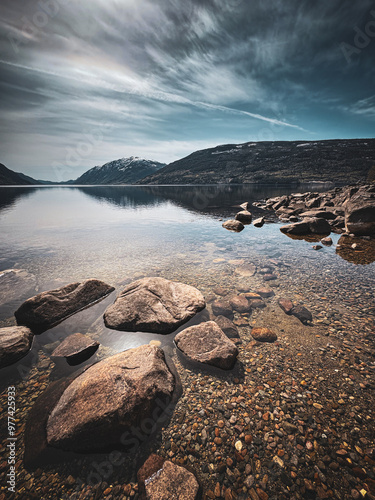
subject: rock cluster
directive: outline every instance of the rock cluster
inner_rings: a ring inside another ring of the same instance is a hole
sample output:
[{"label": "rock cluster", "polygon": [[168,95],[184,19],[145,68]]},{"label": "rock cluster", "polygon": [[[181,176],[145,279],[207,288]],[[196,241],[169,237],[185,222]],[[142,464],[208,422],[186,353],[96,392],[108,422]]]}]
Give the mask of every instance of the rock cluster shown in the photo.
[{"label": "rock cluster", "polygon": [[[264,207],[275,211],[280,220],[287,222],[295,222],[290,226],[284,226],[281,230],[288,234],[302,235],[311,233],[326,234],[332,231],[340,233],[346,231],[358,236],[371,235],[375,234],[375,185],[357,185],[340,188],[336,188],[324,193],[309,192],[301,194],[286,195],[266,200]],[[299,218],[303,221],[298,222]]]},{"label": "rock cluster", "polygon": [[[252,214],[249,209],[250,207],[250,202],[245,202],[238,206],[243,209],[235,214],[235,219],[231,219],[224,222],[222,225],[224,228],[234,232],[241,232],[244,228],[245,225],[250,225],[252,222]],[[265,217],[261,217],[253,221],[254,227],[260,228],[264,225],[265,221]]]}]

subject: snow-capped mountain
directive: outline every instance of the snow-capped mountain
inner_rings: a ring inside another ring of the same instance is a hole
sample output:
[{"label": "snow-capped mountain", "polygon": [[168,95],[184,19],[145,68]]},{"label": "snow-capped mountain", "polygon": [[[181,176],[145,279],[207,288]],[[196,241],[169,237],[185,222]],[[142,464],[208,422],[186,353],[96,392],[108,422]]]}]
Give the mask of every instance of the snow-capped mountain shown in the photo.
[{"label": "snow-capped mountain", "polygon": [[109,162],[101,166],[96,166],[86,172],[73,182],[73,184],[86,185],[127,184],[132,184],[143,178],[156,172],[165,166],[165,164],[154,161],[132,156],[128,158],[123,158]]}]

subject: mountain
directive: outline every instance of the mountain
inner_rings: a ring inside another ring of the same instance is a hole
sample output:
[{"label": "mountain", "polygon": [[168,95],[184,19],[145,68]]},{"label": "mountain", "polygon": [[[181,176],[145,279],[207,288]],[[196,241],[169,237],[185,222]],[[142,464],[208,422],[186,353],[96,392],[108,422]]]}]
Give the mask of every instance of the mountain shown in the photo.
[{"label": "mountain", "polygon": [[229,144],[195,152],[184,158],[168,165],[157,172],[140,180],[137,184],[206,184],[229,183],[273,183],[286,184],[319,181],[347,184],[359,181],[366,181],[370,171],[375,164],[375,139],[352,139],[348,140],[300,141],[252,142],[241,144]]},{"label": "mountain", "polygon": [[102,166],[97,166],[89,170],[74,181],[69,181],[70,184],[81,185],[97,185],[120,184],[133,184],[143,178],[156,172],[165,166],[165,164],[132,156],[132,157],[115,160],[107,163]]},{"label": "mountain", "polygon": [[0,185],[31,185],[38,184],[39,182],[21,173],[17,173],[9,169],[4,165],[0,163]]}]

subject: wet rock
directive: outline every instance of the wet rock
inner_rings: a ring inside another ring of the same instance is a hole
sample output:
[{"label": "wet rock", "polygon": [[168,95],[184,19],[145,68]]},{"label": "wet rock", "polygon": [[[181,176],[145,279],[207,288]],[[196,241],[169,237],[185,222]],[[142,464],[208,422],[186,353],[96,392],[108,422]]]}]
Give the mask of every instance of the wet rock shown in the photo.
[{"label": "wet rock", "polygon": [[12,326],[10,327],[0,328],[0,368],[13,364],[26,355],[30,350],[33,338],[33,334],[29,328],[21,326]]},{"label": "wet rock", "polygon": [[293,304],[289,299],[281,298],[278,300],[278,304],[280,307],[284,312],[285,313],[289,315],[291,314],[293,308]]},{"label": "wet rock", "polygon": [[230,297],[229,302],[233,310],[234,310],[240,313],[245,313],[250,311],[251,307],[247,298],[243,295],[238,295]]},{"label": "wet rock", "polygon": [[304,324],[306,324],[312,322],[312,315],[310,311],[305,307],[301,305],[296,305],[298,306],[294,306],[290,313],[297,318]]},{"label": "wet rock", "polygon": [[139,490],[144,497],[146,493],[145,488],[145,481],[163,468],[164,463],[165,459],[159,455],[152,453],[147,459],[142,466],[138,471],[137,475],[138,485]]},{"label": "wet rock", "polygon": [[267,328],[263,327],[259,328],[253,328],[251,332],[252,337],[256,340],[260,342],[269,342],[271,343],[276,341],[277,339],[277,335],[271,330]]},{"label": "wet rock", "polygon": [[136,428],[144,419],[152,417],[155,421],[155,411],[160,401],[164,404],[170,400],[175,386],[174,378],[166,364],[163,351],[156,346],[142,345],[142,346],[119,353],[93,365],[76,378],[65,390],[49,416],[47,426],[47,442],[51,446],[65,450],[81,452],[97,451],[121,444],[126,445],[121,439],[132,426]]},{"label": "wet rock", "polygon": [[345,204],[345,226],[347,231],[356,235],[368,235],[375,234],[375,185],[367,185],[365,186],[361,186],[350,198]]},{"label": "wet rock", "polygon": [[61,343],[52,353],[51,357],[65,357],[70,364],[77,364],[84,361],[88,359],[95,353],[98,348],[100,344],[96,341],[87,336],[80,333],[76,333],[69,336],[61,342]]},{"label": "wet rock", "polygon": [[214,320],[222,331],[223,331],[228,338],[237,338],[239,337],[238,332],[238,330],[232,321],[228,318],[222,315],[218,315]]},{"label": "wet rock", "polygon": [[217,316],[233,317],[233,312],[232,307],[228,300],[219,299],[221,300],[219,300],[214,301],[211,306],[213,314]]},{"label": "wet rock", "polygon": [[236,214],[235,219],[239,221],[243,224],[245,224],[247,225],[251,223],[252,219],[252,215],[249,211],[245,210],[243,211],[241,211]]},{"label": "wet rock", "polygon": [[315,250],[319,250],[323,248],[323,246],[321,245],[314,245],[312,248]]},{"label": "wet rock", "polygon": [[270,288],[266,286],[264,287],[262,287],[256,290],[256,293],[265,298],[270,297],[274,295],[274,291]]},{"label": "wet rock", "polygon": [[228,230],[236,232],[241,232],[244,228],[244,226],[242,222],[238,220],[231,219],[226,221],[222,224],[222,227]]},{"label": "wet rock", "polygon": [[117,298],[113,305],[109,306],[104,314],[105,325],[110,328],[123,331],[135,331],[169,334],[186,322],[205,307],[205,300],[200,291],[193,287],[179,282],[174,282],[158,277],[152,277],[135,281],[126,287]]},{"label": "wet rock", "polygon": [[246,264],[244,264],[236,268],[235,267],[235,272],[240,275],[246,277],[251,277],[255,275],[257,270],[256,266],[254,264],[250,263]]},{"label": "wet rock", "polygon": [[194,475],[186,469],[175,464],[169,461],[165,461],[163,467],[163,468],[150,477],[145,480],[145,484],[146,496],[148,500],[195,500],[197,497],[199,485]]},{"label": "wet rock", "polygon": [[240,205],[238,206],[241,208],[245,211],[249,211],[249,209],[251,205],[249,202],[245,202]]},{"label": "wet rock", "polygon": [[261,217],[259,218],[255,220],[254,219],[253,225],[258,228],[260,228],[264,225],[265,221],[264,217]]},{"label": "wet rock", "polygon": [[310,210],[300,214],[301,219],[302,218],[310,218],[314,217],[317,218],[323,218],[328,220],[332,220],[336,218],[338,216],[334,213],[329,211],[321,210]]},{"label": "wet rock", "polygon": [[111,293],[115,289],[101,281],[94,279],[90,279],[80,283],[73,283],[54,290],[44,292],[33,297],[24,302],[15,313],[16,320],[19,325],[27,326],[36,332],[42,332],[48,329],[70,316]]},{"label": "wet rock", "polygon": [[319,234],[330,234],[331,228],[329,224],[326,219],[318,218],[308,218],[303,221],[285,226],[283,226],[279,229],[284,233],[294,235]]},{"label": "wet rock", "polygon": [[228,339],[224,333],[214,321],[208,321],[188,328],[176,335],[175,340],[176,345],[186,356],[195,361],[215,366],[224,369],[231,369],[235,362],[238,354],[238,350],[231,340]]},{"label": "wet rock", "polygon": [[266,307],[266,303],[261,299],[251,299],[249,302],[251,309],[262,309]]},{"label": "wet rock", "polygon": [[326,237],[321,240],[321,243],[326,246],[330,246],[334,243],[333,242],[331,237]]}]

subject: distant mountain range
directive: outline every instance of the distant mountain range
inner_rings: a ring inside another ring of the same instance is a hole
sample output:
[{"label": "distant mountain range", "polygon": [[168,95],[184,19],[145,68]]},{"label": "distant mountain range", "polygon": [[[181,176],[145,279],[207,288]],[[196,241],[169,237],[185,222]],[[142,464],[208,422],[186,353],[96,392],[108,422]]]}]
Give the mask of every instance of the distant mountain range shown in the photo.
[{"label": "distant mountain range", "polygon": [[[69,185],[109,185],[132,184],[152,185],[201,184],[214,184],[227,183],[232,184],[253,183],[284,184],[297,184],[316,181],[343,184],[371,181],[375,171],[375,139],[349,139],[351,140],[301,141],[251,142],[247,143],[223,145],[195,152],[184,158],[167,165],[157,162],[136,157],[118,159],[90,169],[77,179],[58,183]],[[52,182],[36,180],[21,173],[13,172],[0,163],[0,185],[22,185],[53,184]]]},{"label": "distant mountain range", "polygon": [[89,170],[77,179],[68,183],[82,185],[133,184],[145,177],[153,174],[162,168],[166,166],[166,164],[131,156],[132,157],[115,160],[107,163],[102,166],[97,166]]},{"label": "distant mountain range", "polygon": [[285,184],[319,181],[347,184],[367,180],[370,171],[375,165],[375,139],[352,139],[354,140],[300,141],[253,142],[236,145],[236,144],[223,145],[195,152],[180,160],[173,162],[154,174],[140,180],[138,184],[206,184],[229,183],[287,183]]}]

